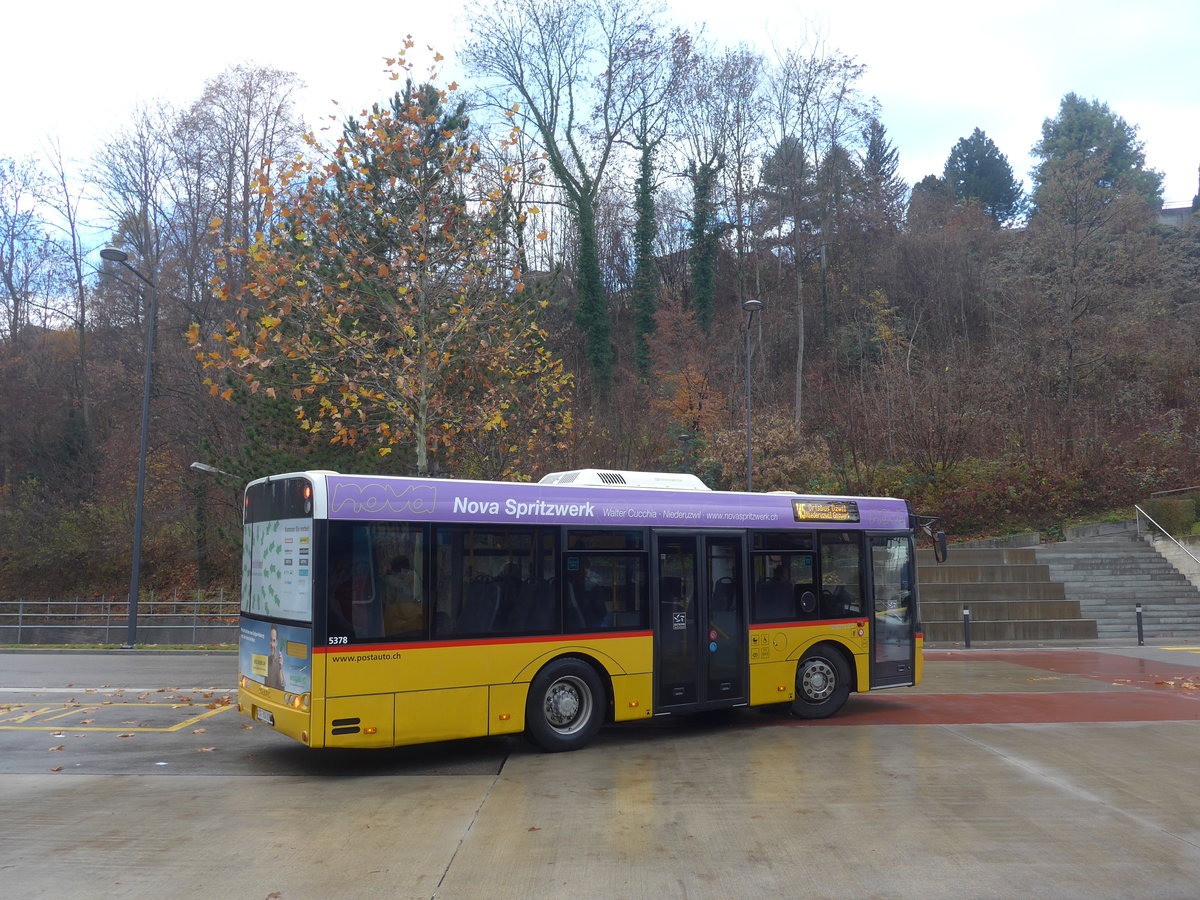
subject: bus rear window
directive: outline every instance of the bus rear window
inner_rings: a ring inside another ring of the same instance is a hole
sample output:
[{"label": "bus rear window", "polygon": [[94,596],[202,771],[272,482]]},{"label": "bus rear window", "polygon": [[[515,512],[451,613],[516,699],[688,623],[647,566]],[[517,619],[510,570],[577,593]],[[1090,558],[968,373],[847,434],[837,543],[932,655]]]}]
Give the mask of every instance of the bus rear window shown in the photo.
[{"label": "bus rear window", "polygon": [[312,485],[308,479],[298,477],[271,480],[252,484],[247,488],[245,498],[245,523],[285,519],[312,517]]}]

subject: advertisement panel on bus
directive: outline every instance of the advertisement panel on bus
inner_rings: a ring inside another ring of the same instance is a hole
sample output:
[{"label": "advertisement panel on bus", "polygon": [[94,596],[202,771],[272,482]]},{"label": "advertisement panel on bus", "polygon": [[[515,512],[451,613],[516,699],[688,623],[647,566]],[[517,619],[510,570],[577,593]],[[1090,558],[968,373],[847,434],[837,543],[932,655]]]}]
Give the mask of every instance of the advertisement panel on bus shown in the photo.
[{"label": "advertisement panel on bus", "polygon": [[302,694],[311,691],[311,628],[259,621],[242,617],[240,630],[239,667],[243,676],[267,687],[293,694]]},{"label": "advertisement panel on bus", "polygon": [[837,500],[788,494],[752,494],[700,491],[661,491],[624,488],[607,491],[600,487],[448,481],[434,483],[398,478],[328,475],[328,518],[341,519],[470,522],[552,523],[605,526],[777,528],[817,524],[854,524],[856,528],[891,530],[909,528],[908,510],[902,500],[873,498]]}]

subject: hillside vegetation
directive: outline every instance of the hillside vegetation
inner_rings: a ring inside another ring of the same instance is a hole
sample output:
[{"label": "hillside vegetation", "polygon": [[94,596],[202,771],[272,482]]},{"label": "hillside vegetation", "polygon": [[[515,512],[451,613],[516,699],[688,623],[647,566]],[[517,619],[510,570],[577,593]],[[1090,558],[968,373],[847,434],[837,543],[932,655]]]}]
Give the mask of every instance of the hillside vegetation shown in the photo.
[{"label": "hillside vegetation", "polygon": [[[910,187],[900,179],[883,109],[856,90],[863,65],[820,47],[794,47],[770,62],[748,50],[705,46],[626,1],[597,6],[541,1],[480,8],[465,61],[475,78],[468,91],[397,57],[373,107],[319,137],[307,134],[291,108],[294,74],[242,65],[216,75],[190,107],[146,109],[122,126],[85,172],[68,171],[61,159],[0,160],[0,594],[118,593],[128,584],[147,329],[156,334],[147,461],[143,586],[156,589],[235,584],[240,564],[240,488],[248,478],[305,468],[459,477],[536,479],[550,470],[588,466],[696,472],[713,488],[745,488],[747,388],[751,385],[754,489],[906,496],[958,538],[1032,528],[1052,532],[1066,521],[1141,501],[1154,491],[1199,484],[1200,224],[1158,225],[1161,176],[1146,168],[1136,129],[1100,101],[1068,95],[1046,115],[1028,193],[981,128],[949,148],[945,169]],[[81,208],[96,213],[143,279],[83,246]],[[588,52],[538,56],[513,42],[541,30],[542,47],[571,34]],[[229,474],[194,472],[195,460]]]}]

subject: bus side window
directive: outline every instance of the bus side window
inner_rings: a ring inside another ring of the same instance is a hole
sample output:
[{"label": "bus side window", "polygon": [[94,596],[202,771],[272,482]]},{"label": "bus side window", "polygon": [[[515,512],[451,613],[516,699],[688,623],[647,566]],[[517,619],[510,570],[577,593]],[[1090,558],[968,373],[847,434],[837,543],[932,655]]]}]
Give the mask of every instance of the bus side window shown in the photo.
[{"label": "bus side window", "polygon": [[[769,578],[756,579],[755,594],[755,617],[762,620],[778,620],[794,618],[795,613],[792,587],[784,563],[774,563]],[[761,556],[757,562],[764,562]]]},{"label": "bus side window", "polygon": [[805,552],[799,553],[786,553],[754,554],[754,620],[759,621],[780,621],[815,618],[817,612],[814,592],[813,573],[813,554]]},{"label": "bus side window", "polygon": [[861,616],[863,612],[860,576],[861,570],[861,551],[857,533],[828,532],[820,534],[821,570],[821,616],[828,618]]},{"label": "bus side window", "polygon": [[557,588],[553,577],[557,548],[557,533],[554,529],[504,526],[479,527],[446,525],[437,527],[432,579],[437,594],[435,632],[440,635],[543,634],[557,631],[560,627]]},{"label": "bus side window", "polygon": [[385,568],[378,576],[379,592],[382,598],[383,631],[390,636],[402,636],[410,639],[424,637],[427,628],[424,592],[424,537],[420,526],[398,524],[376,527],[374,554],[378,566]]},{"label": "bus side window", "polygon": [[568,630],[578,631],[649,627],[649,609],[646,597],[646,555],[639,552],[619,553],[584,553],[568,556],[566,562],[566,621]]},{"label": "bus side window", "polygon": [[331,532],[329,547],[329,563],[331,571],[328,588],[329,634],[355,639],[367,639],[379,637],[382,633],[381,594],[380,585],[372,569],[372,550],[370,525],[344,525]]}]

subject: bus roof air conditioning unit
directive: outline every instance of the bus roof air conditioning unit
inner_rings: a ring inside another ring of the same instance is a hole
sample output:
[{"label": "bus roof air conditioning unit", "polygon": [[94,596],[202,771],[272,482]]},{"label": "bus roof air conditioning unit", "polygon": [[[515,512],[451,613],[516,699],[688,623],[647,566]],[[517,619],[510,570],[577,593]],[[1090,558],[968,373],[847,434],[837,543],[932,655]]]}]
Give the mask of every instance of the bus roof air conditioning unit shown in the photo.
[{"label": "bus roof air conditioning unit", "polygon": [[539,484],[552,485],[606,486],[614,487],[667,490],[707,491],[711,490],[695,475],[679,473],[665,473],[588,469],[549,473],[539,480]]}]

